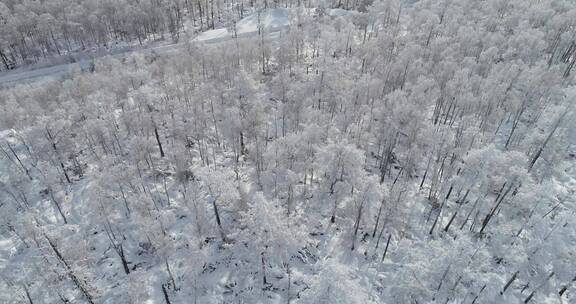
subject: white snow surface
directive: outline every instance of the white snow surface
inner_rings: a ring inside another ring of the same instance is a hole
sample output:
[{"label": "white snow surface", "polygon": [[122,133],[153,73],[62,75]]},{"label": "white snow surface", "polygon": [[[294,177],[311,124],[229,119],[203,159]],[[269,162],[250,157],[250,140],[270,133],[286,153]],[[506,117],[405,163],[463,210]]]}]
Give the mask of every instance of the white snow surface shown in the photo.
[{"label": "white snow surface", "polygon": [[[252,14],[238,21],[236,25],[238,37],[252,36],[258,33],[260,27],[266,33],[277,32],[288,27],[290,22],[289,17],[289,9],[277,8],[275,9],[266,9]],[[212,30],[206,31],[197,36],[193,41],[210,42],[215,42],[233,39],[234,33],[226,28],[221,28]]]}]

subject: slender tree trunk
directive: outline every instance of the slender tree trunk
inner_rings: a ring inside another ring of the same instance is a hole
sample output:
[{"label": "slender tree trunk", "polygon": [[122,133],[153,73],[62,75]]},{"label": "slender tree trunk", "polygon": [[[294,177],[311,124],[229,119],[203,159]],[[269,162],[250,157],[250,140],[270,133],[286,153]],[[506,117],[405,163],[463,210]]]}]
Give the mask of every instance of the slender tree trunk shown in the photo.
[{"label": "slender tree trunk", "polygon": [[564,118],[569,111],[568,108],[560,117],[557,121],[547,137],[534,156],[531,160],[529,164],[529,168],[528,170],[530,171],[541,155],[543,151],[555,132],[562,122]]},{"label": "slender tree trunk", "polygon": [[122,244],[120,244],[119,243],[117,252],[121,260],[122,265],[126,275],[130,274],[130,271],[127,260],[126,259],[124,251]]},{"label": "slender tree trunk", "polygon": [[154,131],[156,140],[159,148],[161,157],[164,157],[165,155],[160,139],[157,128],[158,127],[154,127]]},{"label": "slender tree trunk", "polygon": [[372,235],[373,239],[375,237],[376,233],[379,223],[381,215],[382,210],[386,200],[382,199],[381,204],[379,208],[379,209],[375,225],[374,224],[374,229]]},{"label": "slender tree trunk", "polygon": [[9,65],[7,57],[5,55],[1,49],[0,52],[0,59],[2,59],[2,61],[6,69],[6,70],[10,70],[11,69],[11,65]]},{"label": "slender tree trunk", "polygon": [[120,190],[125,206],[127,212],[126,215],[128,217],[130,216],[131,212],[128,201],[127,200],[125,193],[121,184],[119,183],[118,183]]},{"label": "slender tree trunk", "polygon": [[33,179],[30,174],[29,171],[24,165],[19,157],[15,152],[12,147],[8,142],[7,145],[9,149],[16,159],[22,168],[29,179],[31,180]]},{"label": "slender tree trunk", "polygon": [[288,280],[287,287],[287,304],[290,304],[291,302],[290,291],[291,293],[291,274],[290,263],[288,262],[286,266]]},{"label": "slender tree trunk", "polygon": [[478,299],[482,293],[485,289],[487,285],[485,283],[483,286],[475,297],[471,303],[471,304],[475,304]]},{"label": "slender tree trunk", "polygon": [[169,207],[171,203],[170,202],[170,198],[167,186],[166,177],[165,175],[162,175],[163,179],[163,185],[165,192],[165,194],[167,198],[167,204]]},{"label": "slender tree trunk", "polygon": [[168,292],[165,286],[165,284],[162,284],[161,286],[164,297],[165,303],[167,304],[171,304],[168,294]]},{"label": "slender tree trunk", "polygon": [[481,235],[487,226],[490,220],[494,215],[498,208],[501,204],[507,195],[513,187],[514,183],[511,183],[507,190],[501,195],[495,205],[492,209],[486,216],[482,223],[482,226],[479,232],[480,232]]},{"label": "slender tree trunk", "polygon": [[178,290],[178,287],[176,285],[175,280],[170,268],[169,263],[167,257],[165,260],[165,264],[168,275],[169,275],[170,281],[171,282],[174,289],[174,290]]},{"label": "slender tree trunk", "polygon": [[50,187],[48,190],[50,194],[50,197],[52,201],[56,207],[64,222],[64,224],[67,224],[67,219],[64,214],[61,208],[60,204],[55,198],[53,194],[53,191]]},{"label": "slender tree trunk", "polygon": [[268,284],[267,281],[266,272],[265,261],[264,252],[261,252],[261,264],[262,274],[263,290],[267,285]]},{"label": "slender tree trunk", "polygon": [[71,267],[70,267],[68,263],[64,258],[59,251],[57,247],[48,236],[44,234],[45,239],[47,240],[51,248],[54,252],[58,259],[64,267],[68,276],[85,298],[89,304],[94,304],[93,296],[88,292],[88,288],[84,285],[84,281],[78,278]]},{"label": "slender tree trunk", "polygon": [[46,133],[51,143],[53,149],[56,154],[57,157],[64,175],[68,183],[71,184],[71,181],[68,175],[65,167],[62,161],[58,150],[54,139],[47,127],[46,128]]},{"label": "slender tree trunk", "polygon": [[216,200],[213,200],[212,202],[215,215],[218,227],[223,241],[227,243],[227,239],[222,226],[220,216],[216,202]]},{"label": "slender tree trunk", "polygon": [[28,289],[26,286],[26,284],[22,284],[22,286],[25,292],[27,299],[29,303],[30,304],[34,304]]},{"label": "slender tree trunk", "polygon": [[383,262],[386,256],[389,246],[391,238],[391,233],[390,233],[388,238],[387,241],[384,252],[382,256],[381,262]]},{"label": "slender tree trunk", "polygon": [[575,282],[576,282],[576,276],[574,276],[574,277],[569,284],[567,284],[561,288],[560,292],[559,290],[559,295],[560,297],[563,296],[563,295],[567,290],[570,286],[572,284]]},{"label": "slender tree trunk", "polygon": [[354,251],[356,243],[357,236],[360,224],[362,213],[363,209],[364,201],[362,201],[358,209],[358,213],[356,218],[356,222],[355,222],[353,238],[352,242],[351,251]]},{"label": "slender tree trunk", "polygon": [[502,295],[516,279],[518,274],[519,274],[519,271],[516,271],[510,279],[505,285],[503,289],[500,293]]}]

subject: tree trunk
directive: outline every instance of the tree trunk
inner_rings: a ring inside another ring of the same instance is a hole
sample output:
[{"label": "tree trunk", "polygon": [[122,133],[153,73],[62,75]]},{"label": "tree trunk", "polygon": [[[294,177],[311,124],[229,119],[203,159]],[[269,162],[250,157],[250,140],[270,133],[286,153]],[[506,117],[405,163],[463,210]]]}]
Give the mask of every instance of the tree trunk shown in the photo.
[{"label": "tree trunk", "polygon": [[541,155],[541,154],[551,138],[555,132],[562,122],[564,118],[569,111],[569,109],[567,109],[560,117],[555,124],[553,128],[539,149],[530,162],[528,171],[530,171]]},{"label": "tree trunk", "polygon": [[365,201],[362,201],[358,209],[358,213],[356,218],[356,222],[355,222],[353,238],[352,242],[351,251],[354,251],[358,232],[361,219],[364,202]]},{"label": "tree trunk", "polygon": [[165,286],[165,284],[162,284],[161,286],[164,297],[166,304],[171,304],[171,302],[170,302],[167,290]]},{"label": "tree trunk", "polygon": [[261,263],[262,275],[263,289],[267,286],[267,282],[266,271],[265,263],[264,252],[261,252]]},{"label": "tree trunk", "polygon": [[65,167],[62,161],[55,142],[53,137],[47,127],[46,128],[46,133],[51,143],[53,149],[56,154],[57,157],[64,175],[68,183],[71,184],[71,181],[68,175]]},{"label": "tree trunk", "polygon": [[215,215],[218,227],[223,241],[227,243],[227,239],[222,226],[220,216],[216,202],[216,200],[213,200],[212,205],[213,203],[213,208]]},{"label": "tree trunk", "polygon": [[516,271],[511,278],[505,285],[503,289],[500,293],[502,295],[516,279],[518,274],[519,274],[519,271]]},{"label": "tree trunk", "polygon": [[[7,143],[7,145],[9,149],[16,159],[24,171],[27,176],[30,180],[34,180],[33,179],[30,174],[29,171],[24,165],[19,157],[15,152],[10,144],[11,143]],[[7,154],[6,151],[5,154]]]},{"label": "tree trunk", "polygon": [[290,304],[291,302],[290,294],[291,288],[291,273],[290,264],[289,261],[286,265],[288,281],[287,288],[287,304]]},{"label": "tree trunk", "polygon": [[382,199],[381,204],[379,208],[379,209],[376,221],[372,235],[372,238],[374,238],[376,234],[380,219],[382,210],[384,205],[385,201],[386,200]]},{"label": "tree trunk", "polygon": [[160,152],[161,157],[164,157],[165,155],[160,139],[158,132],[157,127],[154,127],[155,139],[156,137],[157,142]]},{"label": "tree trunk", "polygon": [[484,284],[483,286],[475,297],[471,303],[471,304],[475,304],[479,297],[482,293],[486,287],[488,285]]},{"label": "tree trunk", "polygon": [[126,275],[130,274],[130,270],[128,266],[128,263],[125,256],[122,244],[120,244],[119,243],[117,252],[120,258]]},{"label": "tree trunk", "polygon": [[64,222],[64,224],[67,224],[67,219],[64,214],[59,203],[55,198],[53,194],[53,191],[50,187],[48,190],[50,194],[50,197],[52,201],[55,205]]},{"label": "tree trunk", "polygon": [[118,183],[120,190],[125,206],[127,212],[126,216],[129,217],[131,213],[131,211],[129,207],[129,204],[126,197],[125,193],[121,184],[119,183]]},{"label": "tree trunk", "polygon": [[559,292],[559,296],[561,297],[567,290],[572,283],[576,282],[576,275],[571,281],[570,283],[562,287],[562,288]]},{"label": "tree trunk", "polygon": [[68,276],[77,288],[78,288],[89,304],[94,304],[93,297],[88,291],[86,286],[84,286],[83,281],[78,278],[72,269],[67,262],[63,257],[59,251],[57,247],[52,241],[52,240],[48,238],[46,234],[44,234],[45,239],[47,240],[51,248],[54,252],[59,261],[61,262],[65,269]]},{"label": "tree trunk", "polygon": [[391,233],[390,233],[388,238],[387,241],[384,252],[382,257],[381,262],[383,262],[386,256],[389,246],[389,245],[391,238]]},{"label": "tree trunk", "polygon": [[482,234],[484,230],[487,226],[490,220],[494,215],[496,211],[507,195],[513,187],[514,183],[511,183],[507,190],[501,195],[495,205],[490,212],[486,216],[482,223],[482,226],[479,232]]},{"label": "tree trunk", "polygon": [[22,286],[25,292],[27,299],[29,303],[30,304],[34,304],[28,289],[25,284],[22,284]]},{"label": "tree trunk", "polygon": [[178,289],[176,285],[175,280],[171,271],[168,261],[167,257],[165,260],[165,264],[168,275],[169,275],[170,281],[171,282],[174,289],[174,290],[178,290]]},{"label": "tree trunk", "polygon": [[8,63],[8,59],[7,58],[3,52],[4,51],[0,50],[0,58],[1,58],[4,65],[6,69],[6,70],[10,70],[11,69],[11,65]]}]

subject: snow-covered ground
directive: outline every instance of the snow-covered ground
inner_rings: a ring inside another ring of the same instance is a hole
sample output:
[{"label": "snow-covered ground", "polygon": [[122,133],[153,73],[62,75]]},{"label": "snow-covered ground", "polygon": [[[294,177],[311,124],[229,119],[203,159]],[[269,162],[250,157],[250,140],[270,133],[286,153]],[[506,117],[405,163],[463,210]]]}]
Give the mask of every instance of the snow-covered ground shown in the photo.
[{"label": "snow-covered ground", "polygon": [[[276,8],[278,9],[269,9],[254,13],[238,21],[236,25],[236,30],[238,37],[252,36],[258,33],[259,27],[268,33],[280,31],[288,27],[290,22],[288,9]],[[193,41],[198,41],[211,43],[228,40],[234,37],[234,33],[225,27],[220,29],[217,29],[206,31],[197,36]]]}]

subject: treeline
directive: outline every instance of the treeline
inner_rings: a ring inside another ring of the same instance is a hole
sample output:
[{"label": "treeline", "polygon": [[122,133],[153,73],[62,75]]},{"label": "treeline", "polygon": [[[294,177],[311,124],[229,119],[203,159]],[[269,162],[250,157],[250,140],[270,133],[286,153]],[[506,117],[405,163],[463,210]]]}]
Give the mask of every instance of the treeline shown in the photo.
[{"label": "treeline", "polygon": [[8,174],[1,175],[2,226],[18,252],[9,261],[4,281],[7,303],[16,298],[95,302],[114,296],[118,301],[140,303],[154,296],[168,303],[196,299],[198,303],[253,303],[276,298],[288,303],[493,303],[540,302],[570,296],[576,265],[572,256],[575,233],[570,168],[570,132],[574,125],[573,95],[575,51],[573,46],[576,8],[570,1],[420,1],[412,6],[393,0],[376,2],[364,12],[346,13],[334,18],[324,10],[293,9],[291,27],[274,38],[264,33],[211,46],[191,44],[177,56],[155,58],[137,54],[122,62],[108,58],[97,62],[93,73],[76,74],[68,79],[6,89],[0,95],[0,127],[5,130],[0,145],[0,159]]},{"label": "treeline", "polygon": [[113,43],[122,42],[130,42],[137,40],[141,43],[146,40],[168,35],[177,40],[182,27],[185,1],[165,1],[161,0],[139,1],[85,1],[79,0],[53,1],[19,1],[5,0],[0,3],[0,60],[3,69],[11,69],[17,65],[33,63],[43,58],[58,55],[65,55],[95,47],[114,47]]},{"label": "treeline", "polygon": [[[309,1],[293,0],[282,1],[250,0],[233,1],[229,0],[57,0],[36,1],[3,0],[0,4],[0,70],[9,70],[21,65],[30,64],[56,56],[73,55],[77,52],[102,47],[114,48],[116,43],[133,43],[137,41],[141,44],[147,41],[168,38],[178,42],[186,22],[190,31],[201,31],[223,26],[235,20],[239,20],[255,9],[274,7],[290,7],[315,4]],[[333,4],[342,7],[350,8],[365,7],[366,3],[357,1],[353,2],[347,1]]]}]

